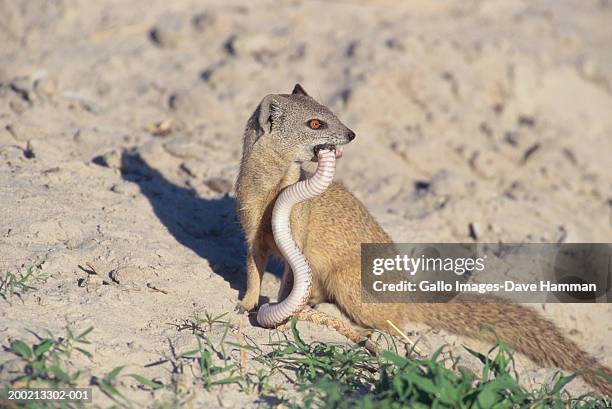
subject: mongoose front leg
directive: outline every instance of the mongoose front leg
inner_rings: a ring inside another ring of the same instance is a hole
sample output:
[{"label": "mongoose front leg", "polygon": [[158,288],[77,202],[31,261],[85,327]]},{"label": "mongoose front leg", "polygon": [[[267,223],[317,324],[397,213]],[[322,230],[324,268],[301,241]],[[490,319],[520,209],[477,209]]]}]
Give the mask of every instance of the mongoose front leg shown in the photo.
[{"label": "mongoose front leg", "polygon": [[258,245],[251,245],[247,254],[247,288],[244,296],[236,308],[242,312],[250,311],[258,305],[259,301],[261,282],[265,269],[265,265],[267,257],[267,253]]}]

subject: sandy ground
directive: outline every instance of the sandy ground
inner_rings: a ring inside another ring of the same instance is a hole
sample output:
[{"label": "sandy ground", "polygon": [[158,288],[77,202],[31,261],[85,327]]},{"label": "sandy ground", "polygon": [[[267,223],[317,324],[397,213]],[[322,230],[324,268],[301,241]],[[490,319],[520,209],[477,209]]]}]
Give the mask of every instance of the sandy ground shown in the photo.
[{"label": "sandy ground", "polygon": [[[94,361],[84,361],[97,376],[127,362],[137,373],[166,380],[171,376],[169,366],[142,367],[169,355],[169,343],[180,350],[193,346],[193,337],[175,326],[205,309],[237,323],[241,316],[232,310],[245,286],[243,238],[235,219],[232,186],[238,170],[243,124],[264,94],[289,92],[297,81],[321,102],[330,106],[358,135],[340,162],[338,176],[369,208],[395,240],[406,242],[470,241],[470,231],[480,241],[612,242],[612,4],[607,1],[363,1],[347,2],[299,1],[274,2],[182,1],[112,1],[46,0],[21,2],[0,0],[0,273],[20,271],[35,263],[49,278],[11,305],[0,300],[0,342],[17,337],[34,340],[27,330],[49,329],[60,332],[66,320],[77,329],[92,325]],[[545,310],[578,344],[612,365],[611,310],[608,305],[571,306],[547,305]],[[238,407],[258,399],[227,387],[222,397],[199,391],[200,405]],[[302,324],[306,339],[341,339],[329,331]],[[246,323],[244,333],[266,343],[270,332]],[[154,397],[125,383],[132,399],[149,405]],[[278,276],[267,274],[263,294],[273,296],[278,285]],[[428,333],[423,344],[432,348],[448,338]],[[169,129],[158,136],[153,125],[164,121]],[[426,191],[414,187],[418,181],[430,183]]]}]

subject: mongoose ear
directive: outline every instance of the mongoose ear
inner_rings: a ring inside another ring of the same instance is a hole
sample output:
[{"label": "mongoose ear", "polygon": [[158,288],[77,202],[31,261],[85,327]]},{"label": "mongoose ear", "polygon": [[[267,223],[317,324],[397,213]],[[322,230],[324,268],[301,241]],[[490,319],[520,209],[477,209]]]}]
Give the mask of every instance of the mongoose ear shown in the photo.
[{"label": "mongoose ear", "polygon": [[260,104],[259,109],[259,116],[258,118],[259,126],[264,133],[270,133],[273,125],[274,121],[278,120],[282,115],[282,111],[278,100],[276,95],[271,94],[265,97]]},{"label": "mongoose ear", "polygon": [[303,88],[298,82],[294,87],[293,91],[292,92],[293,95],[300,95],[309,96]]}]

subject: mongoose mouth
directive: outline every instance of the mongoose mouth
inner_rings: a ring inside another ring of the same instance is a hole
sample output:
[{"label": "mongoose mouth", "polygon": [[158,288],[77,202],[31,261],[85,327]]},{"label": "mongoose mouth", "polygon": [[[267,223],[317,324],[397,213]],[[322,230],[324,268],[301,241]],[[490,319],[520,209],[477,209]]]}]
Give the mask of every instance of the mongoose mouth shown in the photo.
[{"label": "mongoose mouth", "polygon": [[336,159],[337,159],[341,158],[343,153],[343,149],[341,146],[337,146],[332,144],[322,144],[314,147],[314,151],[315,157],[318,157],[319,151],[324,149],[334,151]]}]

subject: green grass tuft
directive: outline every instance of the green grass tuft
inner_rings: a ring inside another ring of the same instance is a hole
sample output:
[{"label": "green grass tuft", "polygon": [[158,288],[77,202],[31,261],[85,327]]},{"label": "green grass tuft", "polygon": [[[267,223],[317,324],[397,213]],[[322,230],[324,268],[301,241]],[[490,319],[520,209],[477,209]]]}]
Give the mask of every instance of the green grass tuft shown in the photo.
[{"label": "green grass tuft", "polygon": [[0,297],[7,303],[11,304],[12,298],[16,297],[23,301],[22,299],[22,295],[29,291],[38,289],[32,285],[35,283],[47,280],[47,276],[41,272],[38,266],[32,265],[27,269],[25,273],[17,273],[7,272],[2,276],[0,276]]},{"label": "green grass tuft", "polygon": [[[549,383],[531,391],[520,385],[511,352],[500,340],[486,355],[466,348],[483,366],[475,373],[460,365],[459,359],[442,357],[443,347],[427,358],[415,358],[399,352],[394,339],[382,333],[378,340],[379,344],[386,343],[387,350],[376,357],[369,355],[362,344],[354,345],[325,342],[306,342],[301,338],[295,319],[291,323],[291,333],[271,332],[270,343],[262,345],[249,338],[237,337],[238,342],[228,339],[235,331],[233,326],[219,316],[205,314],[204,318],[197,317],[178,326],[178,330],[191,330],[196,348],[179,353],[171,346],[172,357],[155,364],[170,364],[170,378],[165,380],[151,379],[137,373],[125,373],[125,366],[120,366],[99,377],[87,375],[85,370],[73,367],[70,357],[75,353],[93,357],[84,347],[91,342],[87,338],[93,328],[88,328],[77,334],[67,325],[65,336],[57,337],[50,333],[33,344],[17,339],[10,341],[4,348],[22,368],[3,389],[5,394],[8,387],[67,387],[89,385],[96,387],[119,407],[139,407],[128,396],[124,380],[129,379],[129,384],[152,394],[154,401],[148,405],[155,408],[178,408],[187,405],[203,393],[222,396],[225,388],[243,392],[261,407],[284,407],[314,409],[443,408],[477,408],[485,409],[508,408],[603,408],[607,405],[603,397],[592,394],[573,397],[564,389],[577,375],[557,373]],[[5,372],[7,361],[0,365],[0,374]],[[39,404],[22,407],[54,407]],[[244,361],[244,351],[249,355],[248,364]]]}]

